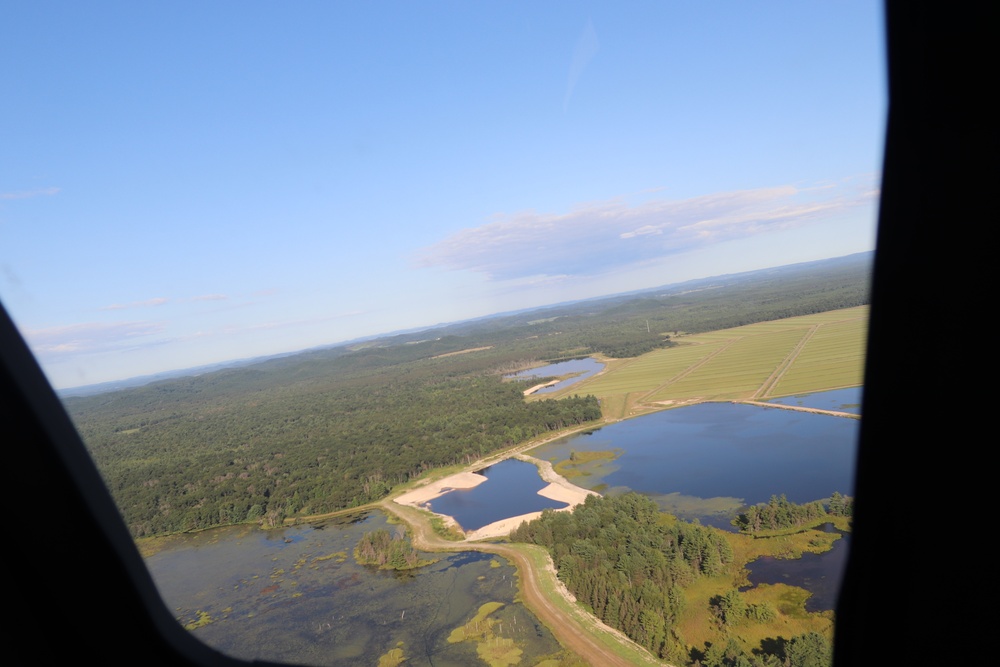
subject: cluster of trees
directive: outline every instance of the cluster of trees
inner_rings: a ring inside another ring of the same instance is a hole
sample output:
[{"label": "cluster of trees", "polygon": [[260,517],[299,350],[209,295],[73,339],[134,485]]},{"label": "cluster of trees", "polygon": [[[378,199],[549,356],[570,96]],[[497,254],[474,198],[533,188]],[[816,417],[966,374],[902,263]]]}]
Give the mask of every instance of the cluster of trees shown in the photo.
[{"label": "cluster of trees", "polygon": [[773,621],[778,614],[770,603],[754,604],[746,603],[741,593],[737,589],[732,589],[725,594],[713,597],[710,601],[710,607],[719,624],[724,628],[736,627],[748,621],[762,623]]},{"label": "cluster of trees", "polygon": [[829,667],[832,663],[832,644],[827,638],[817,632],[810,632],[787,640],[781,637],[762,640],[760,649],[755,649],[748,653],[739,642],[731,637],[726,643],[707,644],[703,651],[692,651],[692,663],[693,667]]},{"label": "cluster of trees", "polygon": [[511,534],[511,540],[540,544],[549,550],[557,567],[559,577],[580,601],[589,606],[597,617],[610,626],[620,630],[656,655],[669,660],[680,660],[687,656],[684,643],[674,629],[675,622],[685,604],[682,587],[700,576],[719,574],[733,559],[733,552],[724,537],[711,528],[679,521],[661,512],[653,501],[639,494],[629,493],[612,497],[591,496],[571,513],[546,510],[539,519],[522,525]]},{"label": "cluster of trees", "polygon": [[376,566],[382,569],[391,569],[400,570],[413,569],[434,562],[421,559],[418,553],[408,540],[399,535],[392,536],[387,529],[380,529],[373,532],[366,532],[359,541],[354,550],[354,558],[359,564]]},{"label": "cluster of trees", "polygon": [[828,504],[828,513],[835,516],[853,517],[853,510],[854,498],[847,496],[843,496],[838,492],[835,491],[832,495]]},{"label": "cluster of trees", "polygon": [[735,519],[735,523],[742,532],[756,534],[765,531],[784,530],[812,523],[829,515],[851,517],[853,509],[853,499],[834,492],[830,499],[829,510],[819,501],[802,504],[796,504],[788,501],[785,495],[771,497],[767,504],[750,506]]}]

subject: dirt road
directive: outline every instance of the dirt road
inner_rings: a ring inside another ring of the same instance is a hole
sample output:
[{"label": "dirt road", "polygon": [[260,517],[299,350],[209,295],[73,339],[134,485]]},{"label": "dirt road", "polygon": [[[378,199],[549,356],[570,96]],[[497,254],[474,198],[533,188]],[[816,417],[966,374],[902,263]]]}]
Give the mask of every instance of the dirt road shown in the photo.
[{"label": "dirt road", "polygon": [[[401,518],[411,527],[415,547],[432,551],[462,551],[475,550],[501,555],[514,563],[519,572],[524,602],[553,633],[562,645],[595,667],[631,667],[635,665],[664,665],[633,644],[623,635],[600,623],[597,619],[581,610],[579,614],[569,614],[560,609],[542,589],[542,577],[547,578],[547,589],[565,591],[556,578],[553,568],[541,572],[527,553],[528,545],[516,545],[479,542],[456,542],[446,541],[433,532],[424,513],[414,508],[397,504],[388,499],[379,503],[385,510]],[[629,658],[623,657],[595,638],[594,634],[600,634],[623,647],[630,646]]]}]

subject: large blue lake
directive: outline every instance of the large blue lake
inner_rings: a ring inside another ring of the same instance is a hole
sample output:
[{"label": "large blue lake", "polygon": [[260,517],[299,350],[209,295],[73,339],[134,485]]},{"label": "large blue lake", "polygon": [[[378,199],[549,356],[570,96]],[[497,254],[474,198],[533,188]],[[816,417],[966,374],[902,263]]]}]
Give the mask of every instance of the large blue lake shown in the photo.
[{"label": "large blue lake", "polygon": [[557,463],[569,459],[573,451],[613,451],[617,457],[579,466],[573,483],[604,493],[632,490],[654,497],[666,511],[727,528],[734,512],[745,505],[768,501],[771,495],[785,494],[791,501],[801,503],[829,497],[835,490],[843,494],[851,493],[859,420],[729,403],[708,403],[656,413],[606,426],[598,430],[555,441],[530,451],[531,455]]}]

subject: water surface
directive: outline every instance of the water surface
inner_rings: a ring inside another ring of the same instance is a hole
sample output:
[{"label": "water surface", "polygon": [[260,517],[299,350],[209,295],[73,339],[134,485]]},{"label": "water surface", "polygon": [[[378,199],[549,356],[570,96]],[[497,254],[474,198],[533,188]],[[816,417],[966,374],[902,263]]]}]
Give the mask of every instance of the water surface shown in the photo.
[{"label": "water surface", "polygon": [[465,531],[475,530],[496,521],[549,508],[566,508],[568,504],[539,496],[538,491],[548,485],[540,477],[535,465],[515,459],[509,459],[475,472],[488,479],[472,489],[460,489],[451,491],[429,503],[432,511],[453,517]]},{"label": "water surface", "polygon": [[543,388],[534,393],[543,394],[557,392],[590,377],[603,369],[605,365],[592,358],[569,360],[522,371],[504,377],[510,378],[525,379],[539,377],[555,377],[572,373],[579,373],[579,375],[563,380],[552,386]]},{"label": "water surface", "polygon": [[637,491],[654,497],[667,509],[686,518],[697,518],[724,528],[739,507],[767,501],[772,495],[784,494],[793,502],[800,503],[826,498],[836,491],[848,495],[852,490],[858,420],[728,403],[708,403],[660,412],[619,422],[588,433],[571,436],[531,450],[530,454],[556,463],[569,459],[572,451],[618,451],[620,455],[613,462],[603,461],[577,469],[584,474],[570,480],[581,486],[603,492]]},{"label": "water surface", "polygon": [[815,408],[861,415],[862,386],[835,390],[790,396],[779,398],[771,399],[767,402],[793,406]]},{"label": "water surface", "polygon": [[[750,573],[748,578],[752,585],[781,583],[804,588],[812,594],[806,601],[805,607],[807,611],[815,612],[835,609],[847,556],[850,546],[851,533],[842,533],[841,538],[835,541],[831,550],[820,554],[804,553],[800,559],[779,559],[771,557],[763,557],[746,565]],[[824,530],[834,530],[828,523]]]},{"label": "water surface", "polygon": [[517,592],[514,568],[501,558],[477,552],[424,554],[424,558],[440,558],[435,564],[405,572],[380,570],[354,563],[351,551],[364,532],[382,528],[402,532],[403,527],[390,524],[381,512],[357,515],[353,519],[267,531],[245,527],[225,528],[177,537],[171,546],[145,560],[169,609],[185,625],[207,612],[213,622],[192,631],[196,638],[230,655],[247,660],[260,659],[311,665],[376,665],[380,656],[401,644],[409,666],[462,667],[479,663],[474,642],[447,643],[449,633],[472,618],[483,603],[497,601],[506,605],[493,615],[503,621],[503,636],[513,636],[524,649],[524,663],[559,650],[558,643],[527,609],[513,599]]}]

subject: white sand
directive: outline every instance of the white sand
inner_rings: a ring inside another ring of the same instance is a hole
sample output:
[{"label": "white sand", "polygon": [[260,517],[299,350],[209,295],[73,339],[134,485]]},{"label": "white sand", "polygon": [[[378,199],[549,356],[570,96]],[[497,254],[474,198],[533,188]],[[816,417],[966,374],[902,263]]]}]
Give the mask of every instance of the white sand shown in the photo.
[{"label": "white sand", "polygon": [[487,477],[471,472],[462,472],[436,481],[408,492],[394,499],[395,503],[423,508],[425,504],[451,490],[473,488],[486,481]]}]

